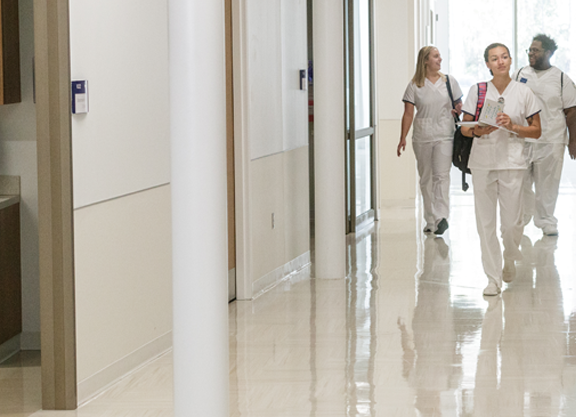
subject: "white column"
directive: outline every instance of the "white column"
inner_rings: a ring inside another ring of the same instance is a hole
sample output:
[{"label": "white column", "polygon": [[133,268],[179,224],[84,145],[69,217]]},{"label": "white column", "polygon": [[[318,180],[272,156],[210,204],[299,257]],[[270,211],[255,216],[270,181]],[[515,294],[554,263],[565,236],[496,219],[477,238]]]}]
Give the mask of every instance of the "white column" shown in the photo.
[{"label": "white column", "polygon": [[172,175],[173,266],[174,322],[173,330],[174,354],[174,416],[179,417],[200,416],[229,417],[228,360],[227,248],[226,141],[224,4],[222,0],[169,0]]},{"label": "white column", "polygon": [[346,272],[345,223],[345,133],[344,86],[344,30],[343,4],[342,0],[314,0],[313,9],[314,83],[314,101],[315,205],[315,242],[316,278],[345,278]]}]

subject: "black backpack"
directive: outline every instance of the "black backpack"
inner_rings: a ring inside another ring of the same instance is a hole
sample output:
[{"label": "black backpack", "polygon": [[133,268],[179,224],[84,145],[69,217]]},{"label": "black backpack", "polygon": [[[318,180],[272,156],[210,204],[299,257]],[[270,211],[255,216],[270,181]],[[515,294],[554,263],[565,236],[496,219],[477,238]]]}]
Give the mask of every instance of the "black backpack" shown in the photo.
[{"label": "black backpack", "polygon": [[[466,173],[471,174],[468,164],[470,156],[473,141],[472,137],[464,136],[461,131],[461,127],[457,125],[454,135],[452,161],[454,166],[458,168],[462,173],[462,190],[465,191],[470,187],[466,181]],[[478,83],[478,99],[475,116],[474,120],[478,120],[482,108],[484,103],[487,87],[487,82],[482,83]],[[452,103],[452,107],[454,108],[454,101],[448,75],[446,83],[449,95]],[[459,122],[459,118],[455,116],[455,122]]]}]

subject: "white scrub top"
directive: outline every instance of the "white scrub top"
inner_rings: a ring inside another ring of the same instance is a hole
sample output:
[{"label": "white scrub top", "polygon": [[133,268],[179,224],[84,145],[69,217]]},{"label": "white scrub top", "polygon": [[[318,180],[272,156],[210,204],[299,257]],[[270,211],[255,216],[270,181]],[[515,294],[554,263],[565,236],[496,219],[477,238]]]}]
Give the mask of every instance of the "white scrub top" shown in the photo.
[{"label": "white scrub top", "polygon": [[[524,140],[525,139],[501,129],[499,129],[488,135],[484,135],[479,138],[474,138],[468,165],[470,169],[487,170],[503,170],[526,169],[528,165],[525,153]],[[525,85],[512,80],[501,95],[491,81],[487,84],[486,99],[497,101],[501,96],[504,100],[504,113],[508,115],[515,125],[528,126],[526,119],[540,112],[541,110],[532,91]],[[473,85],[461,111],[471,115],[475,115],[478,97],[478,85]]]},{"label": "white scrub top", "polygon": [[562,71],[553,66],[545,71],[535,71],[532,67],[528,66],[521,69],[518,77],[518,70],[513,74],[512,78],[526,84],[533,91],[542,110],[541,116],[542,136],[538,139],[527,138],[526,141],[532,142],[559,143],[568,144],[568,138],[566,120],[564,110],[572,107],[576,107],[576,87],[567,74],[563,74],[563,88],[562,85]]},{"label": "white scrub top", "polygon": [[[425,78],[425,85],[419,88],[413,82],[409,82],[402,100],[415,105],[417,111],[413,123],[413,142],[429,142],[453,139],[455,128],[454,118],[451,113],[452,107],[445,80],[441,76],[435,84]],[[454,102],[462,98],[462,92],[458,83],[454,77],[448,75],[450,81]]]}]

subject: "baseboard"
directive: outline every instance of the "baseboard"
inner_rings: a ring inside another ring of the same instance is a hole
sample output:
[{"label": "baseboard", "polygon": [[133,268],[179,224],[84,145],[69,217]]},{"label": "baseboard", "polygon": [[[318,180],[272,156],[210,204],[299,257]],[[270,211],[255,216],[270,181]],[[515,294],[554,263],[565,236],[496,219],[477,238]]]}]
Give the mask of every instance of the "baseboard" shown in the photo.
[{"label": "baseboard", "polygon": [[8,359],[20,351],[21,339],[21,333],[0,345],[0,363],[1,363]]},{"label": "baseboard", "polygon": [[20,344],[21,350],[41,350],[41,342],[40,331],[37,332],[23,332],[21,335]]},{"label": "baseboard", "polygon": [[78,400],[78,406],[82,405],[93,398],[125,376],[130,374],[164,353],[172,347],[172,330],[150,342],[91,376],[79,382],[77,386]]},{"label": "baseboard", "polygon": [[[310,264],[310,251],[308,251],[303,254],[295,258],[291,261],[267,274],[252,283],[252,292],[253,296],[252,299],[256,298],[268,291],[284,280],[290,278],[294,275],[298,275],[301,279],[302,274],[299,272],[303,270],[306,271],[306,267]],[[309,267],[308,270],[308,278],[309,276]]]}]

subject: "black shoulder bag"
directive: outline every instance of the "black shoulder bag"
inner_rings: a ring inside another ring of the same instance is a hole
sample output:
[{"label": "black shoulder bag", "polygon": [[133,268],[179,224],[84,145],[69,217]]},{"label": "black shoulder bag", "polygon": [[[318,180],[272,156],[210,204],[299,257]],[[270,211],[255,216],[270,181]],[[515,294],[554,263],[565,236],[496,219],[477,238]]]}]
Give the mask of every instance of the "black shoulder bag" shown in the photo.
[{"label": "black shoulder bag", "polygon": [[[473,141],[473,137],[467,137],[462,134],[460,126],[456,125],[456,130],[454,134],[452,162],[462,173],[462,190],[467,191],[469,187],[468,183],[466,181],[466,173],[471,174],[468,164],[470,156]],[[484,103],[487,87],[487,83],[478,83],[478,99],[475,117],[477,121]],[[454,101],[449,79],[448,75],[446,83],[453,109],[454,107]],[[456,124],[459,120],[458,116],[454,116]]]}]

